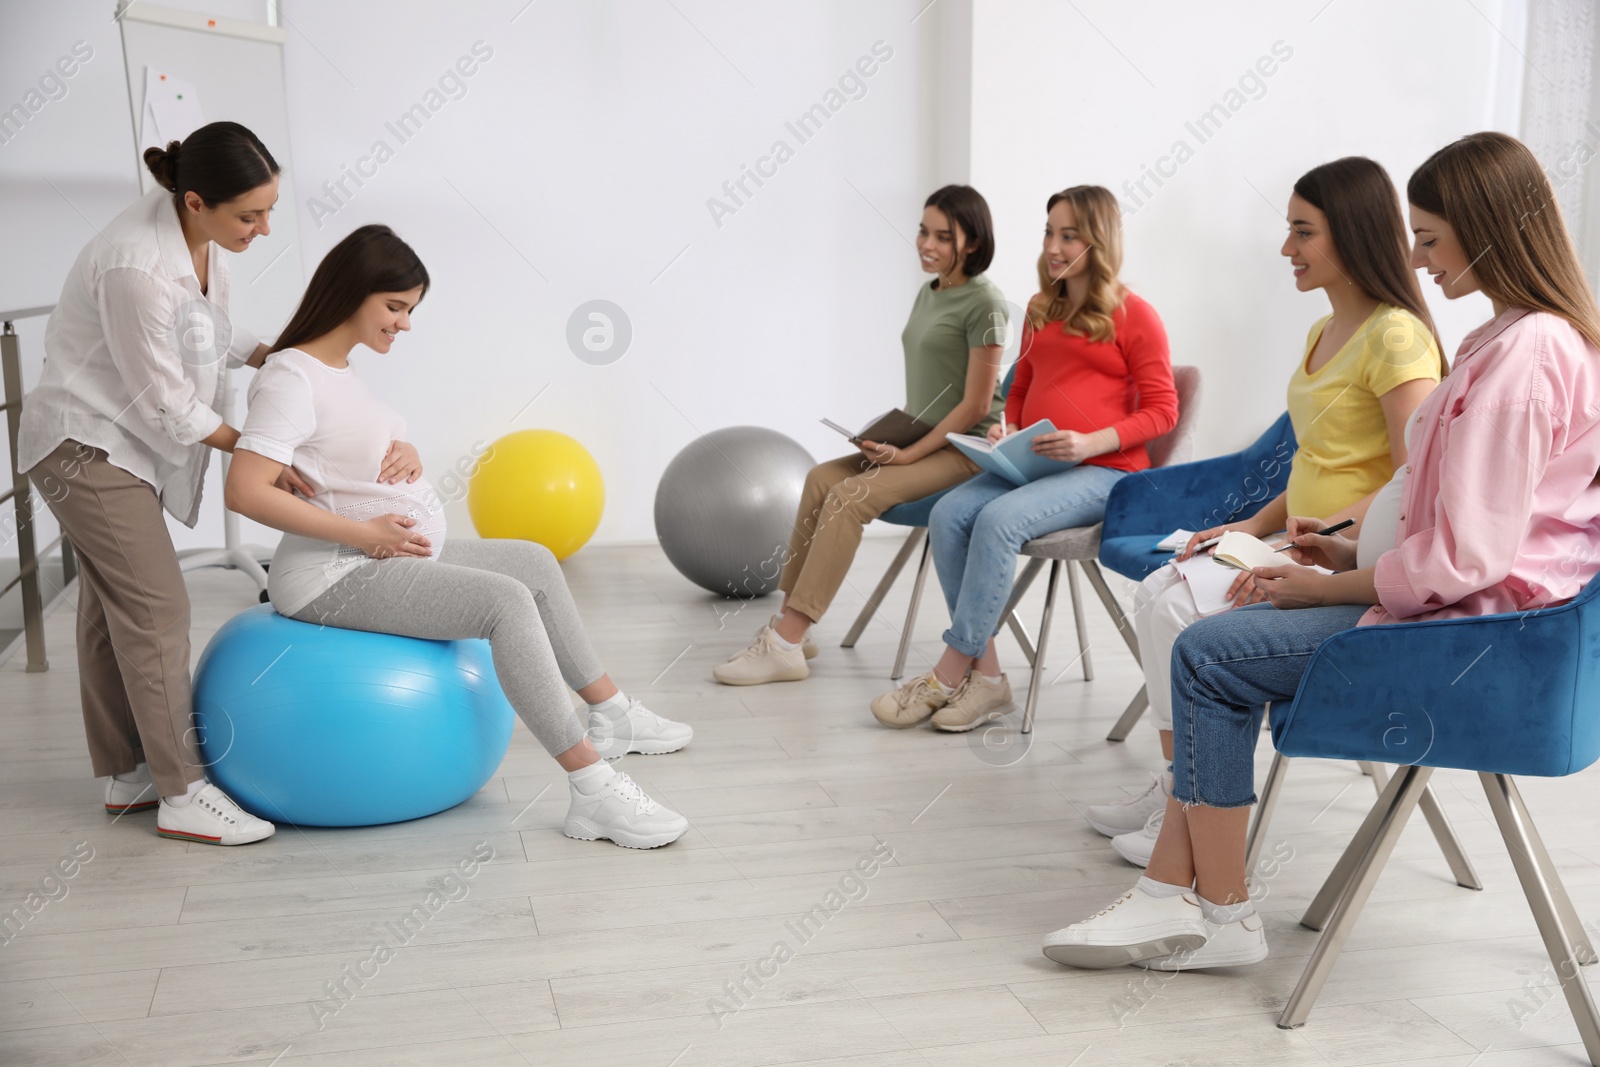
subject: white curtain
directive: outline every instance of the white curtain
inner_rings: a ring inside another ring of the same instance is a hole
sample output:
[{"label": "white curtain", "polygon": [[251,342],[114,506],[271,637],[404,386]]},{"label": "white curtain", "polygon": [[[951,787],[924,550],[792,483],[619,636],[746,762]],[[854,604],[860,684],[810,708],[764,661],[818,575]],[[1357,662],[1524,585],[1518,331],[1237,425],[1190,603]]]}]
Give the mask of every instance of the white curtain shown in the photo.
[{"label": "white curtain", "polygon": [[1527,33],[1525,42],[1520,135],[1548,172],[1565,220],[1578,245],[1592,288],[1600,275],[1600,176],[1600,114],[1596,111],[1598,81],[1594,69],[1597,21],[1595,0],[1527,0]]}]

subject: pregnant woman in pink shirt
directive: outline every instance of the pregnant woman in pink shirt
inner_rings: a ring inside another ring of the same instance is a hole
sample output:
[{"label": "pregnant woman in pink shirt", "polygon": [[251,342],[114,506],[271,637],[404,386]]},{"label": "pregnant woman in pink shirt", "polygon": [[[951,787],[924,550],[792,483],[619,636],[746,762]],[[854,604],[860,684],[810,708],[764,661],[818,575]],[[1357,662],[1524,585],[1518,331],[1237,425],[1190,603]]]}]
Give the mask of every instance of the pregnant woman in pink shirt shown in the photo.
[{"label": "pregnant woman in pink shirt", "polygon": [[1306,533],[1321,527],[1314,519],[1289,519],[1300,562],[1321,564],[1338,574],[1288,566],[1256,569],[1253,580],[1268,602],[1199,621],[1181,634],[1171,655],[1175,750],[1174,788],[1149,867],[1135,887],[1097,915],[1046,936],[1043,952],[1058,962],[1087,968],[1132,963],[1165,971],[1246,964],[1266,957],[1267,943],[1246,886],[1245,838],[1253,790],[1253,755],[1266,702],[1291,699],[1318,643],[1348,626],[1537,610],[1571,599],[1600,568],[1600,484],[1600,316],[1548,181],[1531,151],[1504,133],[1470,134],[1432,155],[1408,184],[1415,267],[1426,270],[1450,300],[1481,291],[1493,304],[1494,318],[1465,337],[1449,377],[1421,404],[1410,423],[1408,463],[1371,504],[1358,542]]},{"label": "pregnant woman in pink shirt", "polygon": [[[367,389],[349,358],[357,344],[387,354],[429,286],[428,274],[413,250],[385,226],[367,225],[340,241],[319,264],[302,301],[249,389],[249,408],[224,491],[229,508],[284,532],[269,575],[269,595],[278,612],[301,621],[431,639],[488,638],[501,684],[514,710],[568,774],[572,801],[563,830],[570,837],[649,849],[677,839],[688,829],[685,818],[653,801],[629,777],[608,767],[587,733],[601,733],[614,754],[672,752],[689,744],[690,727],[661,718],[617,690],[590,646],[558,563],[545,546],[522,540],[446,539],[443,509],[409,445],[390,446],[404,437],[405,421]],[[279,486],[279,474],[292,465],[315,490],[309,500]],[[572,711],[572,689],[588,703],[588,724]]]}]

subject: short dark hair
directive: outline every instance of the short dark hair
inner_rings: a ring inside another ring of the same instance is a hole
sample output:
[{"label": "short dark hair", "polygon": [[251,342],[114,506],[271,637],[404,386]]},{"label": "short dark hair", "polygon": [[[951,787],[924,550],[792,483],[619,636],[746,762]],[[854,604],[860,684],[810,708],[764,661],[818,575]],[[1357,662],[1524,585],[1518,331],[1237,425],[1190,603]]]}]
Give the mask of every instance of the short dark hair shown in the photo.
[{"label": "short dark hair", "polygon": [[194,191],[209,209],[265,184],[281,171],[270,153],[253,132],[238,123],[222,121],[203,125],[181,141],[170,141],[166,148],[152,147],[143,152],[144,162],[160,186],[171,191],[175,202],[181,207],[186,193]]},{"label": "short dark hair", "polygon": [[429,274],[414,250],[385,225],[369,224],[358,228],[331,248],[316,268],[299,305],[272,347],[273,352],[296,347],[331,333],[351,317],[371,294],[405,292],[420,286],[425,296],[430,283]]},{"label": "short dark hair", "polygon": [[[929,196],[924,206],[937,208],[945,214],[972,248],[961,261],[962,272],[969,279],[985,272],[992,262],[995,251],[994,228],[988,203],[977,190],[967,185],[951,184],[940,188]],[[958,239],[958,256],[961,244]]]}]

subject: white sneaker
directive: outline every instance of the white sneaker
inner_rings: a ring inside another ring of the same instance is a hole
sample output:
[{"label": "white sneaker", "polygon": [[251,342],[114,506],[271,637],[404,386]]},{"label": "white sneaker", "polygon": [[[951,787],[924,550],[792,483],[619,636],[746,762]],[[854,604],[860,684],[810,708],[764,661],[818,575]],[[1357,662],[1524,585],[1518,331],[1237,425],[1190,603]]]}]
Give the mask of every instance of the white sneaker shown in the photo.
[{"label": "white sneaker", "polygon": [[1123,801],[1091,806],[1084,809],[1085,818],[1096,831],[1108,837],[1134,832],[1144,827],[1152,813],[1165,810],[1167,800],[1171,795],[1172,780],[1171,773],[1165,771],[1154,777],[1149,787],[1139,794]]},{"label": "white sneaker", "polygon": [[607,760],[619,759],[628,753],[663,754],[677,751],[688,745],[693,736],[693,729],[689,725],[664,718],[649,710],[640,700],[630,698],[624,713],[620,714],[606,710],[589,710],[588,736],[599,754]]},{"label": "white sneaker", "polygon": [[156,808],[160,801],[146,764],[140,764],[134,769],[140,780],[133,782],[124,782],[113,776],[107,778],[104,807],[108,814],[117,815],[147,811]]},{"label": "white sneaker", "polygon": [[1191,892],[1169,897],[1154,897],[1135,887],[1091,918],[1048,934],[1043,943],[1043,953],[1055,962],[1082,968],[1106,968],[1198,949],[1207,942],[1207,927],[1195,895]]},{"label": "white sneaker", "polygon": [[714,669],[713,673],[716,680],[725,685],[759,685],[773,682],[802,680],[808,677],[809,669],[801,648],[786,649],[776,643],[776,631],[769,625],[762,628],[748,647]]},{"label": "white sneaker", "polygon": [[626,774],[617,772],[605,787],[593,794],[584,794],[572,788],[572,802],[563,827],[565,836],[580,840],[608,839],[621,846],[640,849],[656,848],[676,840],[686,832],[689,824],[685,818],[654,801]]},{"label": "white sneaker", "polygon": [[273,836],[276,825],[247,813],[214,784],[207,783],[184,807],[173,807],[164,798],[160,803],[157,824],[158,835],[166,838],[227,846],[252,843]]},{"label": "white sneaker", "polygon": [[1143,828],[1131,832],[1117,835],[1111,839],[1112,848],[1129,862],[1141,868],[1148,866],[1164,821],[1165,805],[1149,816]]},{"label": "white sneaker", "polygon": [[[811,637],[809,628],[801,643],[801,651],[804,659],[808,661],[817,657],[819,649]],[[771,617],[771,625],[775,628],[782,615],[776,614]]]},{"label": "white sneaker", "polygon": [[1260,914],[1253,914],[1233,923],[1221,924],[1206,923],[1208,937],[1206,943],[1198,949],[1166,956],[1136,961],[1137,966],[1164,971],[1176,971],[1246,965],[1266,959],[1269,953]]}]

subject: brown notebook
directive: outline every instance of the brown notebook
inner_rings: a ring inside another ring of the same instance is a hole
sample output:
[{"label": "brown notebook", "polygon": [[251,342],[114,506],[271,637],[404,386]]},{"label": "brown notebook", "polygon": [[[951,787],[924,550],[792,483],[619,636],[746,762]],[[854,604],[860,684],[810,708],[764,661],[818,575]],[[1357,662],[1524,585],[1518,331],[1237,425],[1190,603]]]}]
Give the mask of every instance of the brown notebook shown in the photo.
[{"label": "brown notebook", "polygon": [[904,448],[916,443],[933,430],[933,426],[911,415],[902,409],[896,408],[872,420],[858,432],[853,434],[842,426],[826,418],[820,420],[826,425],[847,437],[851,442],[872,441],[898,448]]}]

